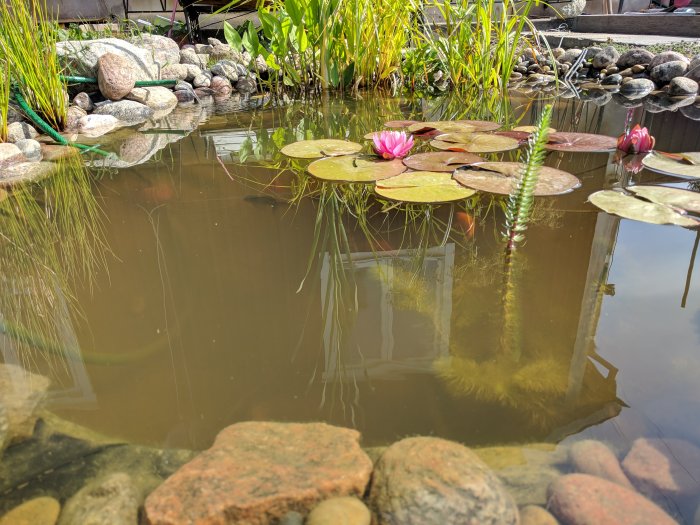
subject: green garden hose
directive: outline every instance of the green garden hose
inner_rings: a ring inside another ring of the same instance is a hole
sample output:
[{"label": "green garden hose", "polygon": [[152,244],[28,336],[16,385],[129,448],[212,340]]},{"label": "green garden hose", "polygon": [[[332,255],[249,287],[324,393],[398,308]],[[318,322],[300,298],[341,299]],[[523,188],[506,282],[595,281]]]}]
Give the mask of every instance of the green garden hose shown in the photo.
[{"label": "green garden hose", "polygon": [[[168,80],[151,80],[135,81],[135,87],[169,86],[176,86],[177,80],[166,79]],[[97,78],[77,76],[64,76],[62,75],[58,77],[63,81],[74,83],[87,83],[94,84],[98,82]]]}]

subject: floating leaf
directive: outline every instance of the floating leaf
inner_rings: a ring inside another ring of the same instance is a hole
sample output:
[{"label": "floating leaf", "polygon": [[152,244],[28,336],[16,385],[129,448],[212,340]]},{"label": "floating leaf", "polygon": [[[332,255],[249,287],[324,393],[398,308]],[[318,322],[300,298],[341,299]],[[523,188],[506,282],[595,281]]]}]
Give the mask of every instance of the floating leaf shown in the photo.
[{"label": "floating leaf", "polygon": [[438,130],[444,133],[453,132],[474,132],[477,128],[473,125],[465,122],[447,121],[432,121],[430,122],[418,122],[409,126],[408,131],[419,134],[429,132],[434,130]]},{"label": "floating leaf", "polygon": [[690,162],[685,159],[697,159],[700,155],[700,153],[696,152],[685,153],[668,155],[655,152],[652,152],[643,158],[642,162],[644,166],[653,171],[673,176],[695,178],[700,178],[700,165]]},{"label": "floating leaf", "polygon": [[371,182],[396,176],[407,169],[400,159],[396,159],[389,161],[370,156],[361,156],[353,155],[328,158],[318,160],[311,163],[307,169],[309,173],[318,178],[331,181],[364,182]]},{"label": "floating leaf", "polygon": [[[536,126],[529,125],[527,126],[522,126],[514,127],[511,131],[516,131],[530,133],[534,132],[536,128]],[[557,132],[557,130],[551,127],[547,129],[549,134]]]},{"label": "floating leaf", "polygon": [[494,134],[476,133],[449,133],[440,135],[434,140],[430,142],[430,145],[438,149],[453,151],[462,151],[472,153],[483,153],[502,152],[518,148],[519,144],[518,140],[512,138]]},{"label": "floating leaf", "polygon": [[470,153],[444,151],[446,152],[431,152],[415,154],[404,159],[403,161],[405,165],[414,170],[422,171],[453,172],[457,167],[478,162],[482,162],[486,159]]},{"label": "floating leaf", "polygon": [[362,145],[357,143],[344,140],[330,139],[322,139],[318,140],[305,140],[286,145],[281,150],[282,153],[290,157],[311,159],[314,158],[320,158],[326,156],[337,156],[354,154],[358,152],[362,149]]},{"label": "floating leaf", "polygon": [[690,217],[684,215],[672,208],[664,205],[645,201],[620,192],[609,190],[601,190],[589,196],[589,201],[597,207],[608,213],[617,215],[624,218],[655,224],[673,224],[688,227],[700,226],[700,222]]},{"label": "floating leaf", "polygon": [[512,131],[500,131],[494,132],[494,135],[497,135],[512,138],[519,141],[521,144],[526,143],[531,135],[531,132],[520,131],[516,131],[510,130]]},{"label": "floating leaf", "polygon": [[384,123],[384,126],[390,128],[407,128],[413,124],[415,124],[419,121],[413,120],[392,120]]},{"label": "floating leaf", "polygon": [[[457,169],[453,176],[459,183],[474,189],[487,192],[509,195],[517,180],[522,164],[514,162],[485,162],[475,164],[469,167]],[[534,196],[560,195],[571,191],[580,186],[580,180],[571,173],[545,166],[541,169],[534,192]]]},{"label": "floating leaf", "polygon": [[626,189],[646,199],[655,203],[670,206],[697,213],[700,213],[700,193],[683,189],[660,186],[633,186]]},{"label": "floating leaf", "polygon": [[549,150],[569,152],[603,152],[614,151],[617,147],[617,138],[596,134],[568,132],[557,132],[549,135],[547,149]]},{"label": "floating leaf", "polygon": [[456,122],[469,125],[473,127],[476,131],[483,132],[495,131],[501,127],[501,124],[495,122],[479,120],[457,120]]},{"label": "floating leaf", "polygon": [[475,194],[474,190],[465,188],[452,179],[450,174],[444,172],[416,171],[402,174],[376,183],[375,191],[382,196],[394,200],[406,202],[429,203],[449,202],[463,199]]}]

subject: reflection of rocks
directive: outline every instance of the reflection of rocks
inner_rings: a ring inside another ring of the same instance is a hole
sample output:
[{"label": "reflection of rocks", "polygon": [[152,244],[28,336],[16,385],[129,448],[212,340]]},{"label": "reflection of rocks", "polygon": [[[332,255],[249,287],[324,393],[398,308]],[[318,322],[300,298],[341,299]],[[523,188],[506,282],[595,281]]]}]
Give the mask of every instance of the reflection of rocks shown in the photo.
[{"label": "reflection of rocks", "polygon": [[632,100],[640,99],[651,93],[656,87],[653,81],[645,78],[636,78],[638,79],[633,79],[621,85],[620,90],[620,94]]},{"label": "reflection of rocks", "polygon": [[604,443],[594,440],[584,440],[571,445],[570,454],[572,465],[578,472],[599,477],[618,484],[631,490],[635,490],[627,477],[624,473],[616,456]]},{"label": "reflection of rocks", "polygon": [[130,60],[135,69],[136,75],[136,80],[152,80],[158,78],[158,68],[149,52],[123,40],[112,38],[79,41],[69,41],[57,42],[56,47],[57,53],[62,62],[67,66],[70,71],[77,75],[97,78],[97,65],[99,57],[109,52],[121,56]]},{"label": "reflection of rocks", "polygon": [[92,482],[84,487],[69,499],[63,507],[58,525],[136,525],[138,520],[138,508],[142,500],[142,496],[135,486],[130,476],[122,472],[117,472]]},{"label": "reflection of rocks", "polygon": [[58,518],[61,507],[59,502],[55,499],[50,497],[39,497],[30,500],[16,507],[0,518],[0,525],[54,525]]},{"label": "reflection of rocks", "polygon": [[159,151],[165,147],[170,143],[179,140],[181,136],[162,133],[153,133],[145,134],[132,130],[128,130],[128,134],[124,136],[120,134],[114,137],[110,136],[111,142],[109,143],[111,149],[118,148],[118,154],[103,158],[95,158],[89,164],[94,167],[125,168],[142,164],[148,161]]},{"label": "reflection of rocks", "polygon": [[145,507],[146,519],[151,523],[246,523],[250,525],[265,524],[281,517],[290,510],[307,512],[323,499],[344,495],[362,496],[369,479],[373,464],[359,447],[359,433],[353,430],[335,427],[320,423],[309,424],[246,422],[229,426],[219,433],[213,446],[180,469],[146,499]]},{"label": "reflection of rocks", "polygon": [[338,498],[333,498],[323,501],[312,510],[306,521],[306,525],[370,525],[371,519],[371,514],[369,510],[361,500],[353,497],[342,497]]},{"label": "reflection of rocks", "polygon": [[[7,442],[13,442],[31,437],[37,417],[36,412],[45,398],[49,383],[49,379],[43,376],[31,373],[18,366],[8,364],[0,365],[0,401],[4,405],[5,415],[8,425]],[[40,165],[48,163],[30,163],[34,165]],[[1,183],[5,179],[0,179]]]},{"label": "reflection of rocks", "polygon": [[[518,512],[515,503],[493,471],[470,450],[459,444],[437,438],[417,437],[404,439],[390,446],[380,458],[374,470],[369,498],[372,508],[377,512],[379,525],[398,523],[409,525],[414,524],[439,523],[445,525],[471,522],[483,524],[513,524],[518,522]],[[426,491],[426,480],[430,480],[430,489]]]},{"label": "reflection of rocks", "polygon": [[639,494],[606,480],[585,474],[569,474],[554,481],[550,487],[547,507],[563,524],[570,525],[615,524],[620,525],[676,525],[675,521],[660,508]]},{"label": "reflection of rocks", "polygon": [[695,97],[670,97],[665,94],[651,94],[644,101],[644,106],[646,110],[652,113],[657,113],[665,111],[673,111],[681,108],[685,106],[692,105],[695,101]]},{"label": "reflection of rocks", "polygon": [[696,105],[689,105],[681,108],[680,111],[684,116],[688,118],[696,121],[700,120],[700,106]]}]

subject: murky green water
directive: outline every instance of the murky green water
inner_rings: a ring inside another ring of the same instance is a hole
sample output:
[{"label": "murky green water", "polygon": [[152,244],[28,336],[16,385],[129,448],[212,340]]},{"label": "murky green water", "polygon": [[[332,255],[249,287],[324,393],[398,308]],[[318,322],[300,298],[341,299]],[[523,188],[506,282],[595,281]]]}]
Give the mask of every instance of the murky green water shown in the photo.
[{"label": "murky green water", "polygon": [[[359,429],[367,446],[384,445],[408,435],[436,435],[474,446],[539,442],[592,436],[626,450],[637,436],[680,437],[700,445],[700,355],[700,276],[691,276],[698,233],[680,228],[648,225],[620,219],[598,211],[585,200],[594,191],[632,182],[687,184],[647,172],[627,173],[607,154],[550,154],[546,163],[579,175],[583,187],[565,196],[538,199],[525,244],[507,264],[499,235],[503,228],[502,199],[481,194],[456,205],[408,207],[375,199],[367,185],[315,185],[304,172],[306,162],[280,156],[280,146],[304,138],[360,138],[390,119],[487,118],[529,125],[543,103],[516,97],[500,104],[475,101],[415,101],[369,97],[230,112],[231,107],[200,107],[141,131],[120,132],[108,146],[121,153],[124,168],[92,169],[91,179],[79,182],[84,191],[57,231],[64,236],[40,241],[43,225],[37,220],[32,238],[0,252],[4,289],[0,302],[4,322],[35,334],[27,344],[7,335],[0,339],[4,359],[44,373],[54,381],[49,408],[65,418],[120,439],[161,447],[205,449],[221,427],[244,420],[323,421]],[[558,129],[619,135],[627,109],[611,104],[602,107],[571,99],[557,104],[553,126]],[[634,119],[648,126],[662,151],[696,151],[700,125],[677,114],[644,114],[639,107]],[[50,181],[34,196],[61,215],[56,184]],[[26,264],[41,254],[42,264]]]}]

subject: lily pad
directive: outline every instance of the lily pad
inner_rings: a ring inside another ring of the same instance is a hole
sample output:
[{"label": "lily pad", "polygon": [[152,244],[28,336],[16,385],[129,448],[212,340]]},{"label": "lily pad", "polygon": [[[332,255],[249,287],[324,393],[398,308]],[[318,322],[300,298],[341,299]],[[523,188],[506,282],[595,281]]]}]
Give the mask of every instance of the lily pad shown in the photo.
[{"label": "lily pad", "polygon": [[421,203],[436,203],[460,200],[475,194],[475,190],[465,188],[452,179],[451,174],[443,172],[416,171],[404,173],[386,180],[378,181],[375,188],[376,193],[384,197],[397,201]]},{"label": "lily pad", "polygon": [[700,193],[683,189],[660,186],[634,186],[626,188],[637,195],[655,203],[670,206],[697,213],[700,213]]},{"label": "lily pad", "polygon": [[396,176],[408,169],[401,160],[397,159],[389,161],[370,156],[354,156],[343,156],[320,159],[311,163],[307,169],[309,173],[318,178],[330,181],[363,182],[371,182]]},{"label": "lily pad", "polygon": [[[469,167],[455,170],[453,178],[465,186],[482,191],[507,195],[511,193],[522,165],[516,162],[486,162],[475,164]],[[534,196],[547,196],[565,194],[580,186],[580,180],[571,173],[545,166],[541,169],[534,192]]]},{"label": "lily pad", "polygon": [[[528,125],[524,126],[519,126],[512,128],[512,131],[519,131],[528,133],[532,133],[536,130],[536,126]],[[553,133],[557,132],[557,130],[553,128],[548,128],[548,133]]]},{"label": "lily pad", "polygon": [[471,132],[476,131],[477,128],[473,125],[466,122],[446,121],[432,121],[428,122],[418,122],[409,126],[408,131],[419,134],[429,132],[437,129],[443,133],[456,132]]},{"label": "lily pad", "polygon": [[413,124],[419,122],[415,120],[392,120],[384,123],[384,126],[390,128],[407,128]]},{"label": "lily pad", "polygon": [[479,120],[457,120],[456,122],[469,125],[473,127],[476,131],[481,132],[485,132],[494,131],[500,128],[502,124],[495,122]]},{"label": "lily pad", "polygon": [[694,152],[668,155],[655,152],[652,152],[643,158],[642,162],[645,167],[653,171],[673,176],[695,178],[700,178],[700,165],[693,162],[700,157],[700,152]]},{"label": "lily pad", "polygon": [[453,151],[462,151],[472,153],[488,153],[508,151],[519,147],[519,141],[512,138],[494,134],[478,133],[464,133],[455,132],[440,135],[429,144],[438,149]]},{"label": "lily pad", "polygon": [[690,217],[684,215],[675,209],[664,205],[645,201],[616,191],[608,190],[601,190],[589,196],[589,201],[597,207],[608,213],[617,215],[624,218],[655,224],[672,224],[687,227],[700,226],[700,222]]},{"label": "lily pad", "polygon": [[282,153],[288,156],[296,158],[307,158],[305,159],[320,158],[326,156],[337,156],[354,154],[358,152],[362,149],[362,145],[357,143],[344,140],[330,139],[321,139],[319,140],[305,140],[286,145],[281,150]]},{"label": "lily pad", "polygon": [[497,131],[493,133],[496,135],[512,138],[519,141],[519,143],[526,143],[531,135],[531,132],[520,131],[516,131],[513,130],[509,131]]},{"label": "lily pad", "polygon": [[403,163],[411,169],[419,171],[448,172],[453,172],[456,167],[486,161],[481,157],[469,153],[444,151],[446,152],[431,152],[415,154],[404,159]]},{"label": "lily pad", "polygon": [[596,134],[569,132],[556,132],[549,135],[546,149],[555,151],[572,152],[607,152],[617,150],[617,139],[613,137]]}]

